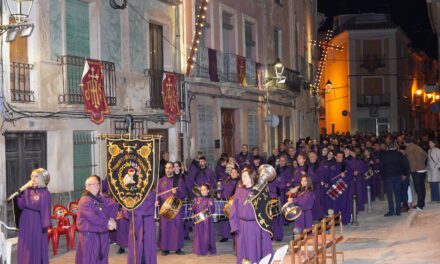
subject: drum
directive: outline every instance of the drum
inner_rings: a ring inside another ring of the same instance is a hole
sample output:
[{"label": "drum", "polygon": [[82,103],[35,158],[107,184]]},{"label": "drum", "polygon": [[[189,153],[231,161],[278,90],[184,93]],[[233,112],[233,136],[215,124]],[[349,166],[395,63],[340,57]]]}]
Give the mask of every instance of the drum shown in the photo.
[{"label": "drum", "polygon": [[230,197],[226,204],[224,206],[223,211],[227,218],[229,219],[230,217],[230,208],[233,202],[234,198],[234,196]]},{"label": "drum", "polygon": [[224,200],[215,200],[214,203],[215,211],[213,215],[212,213],[213,222],[219,222],[223,220],[227,220],[228,219],[225,213],[224,212],[224,208],[228,201]]},{"label": "drum", "polygon": [[347,189],[348,185],[341,179],[339,179],[336,183],[332,185],[326,193],[331,199],[335,200]]},{"label": "drum", "polygon": [[192,191],[194,197],[199,197],[201,196],[200,187],[197,185],[195,185],[193,186],[191,191]]},{"label": "drum", "polygon": [[301,215],[302,211],[302,209],[298,206],[293,203],[287,202],[286,205],[285,203],[281,209],[281,213],[282,212],[286,220],[290,221],[294,221],[295,220]]},{"label": "drum", "polygon": [[171,220],[175,218],[179,213],[182,206],[182,201],[175,196],[174,195],[170,195],[165,201],[161,207],[159,213],[162,216],[168,220]]},{"label": "drum", "polygon": [[191,218],[193,220],[194,224],[197,224],[206,220],[210,218],[211,216],[210,212],[206,209],[198,213],[193,215]]},{"label": "drum", "polygon": [[185,220],[190,220],[192,215],[192,205],[190,201],[186,200],[185,199],[182,203],[182,219]]},{"label": "drum", "polygon": [[271,199],[270,204],[271,202],[271,206],[270,213],[271,217],[273,218],[281,214],[281,210],[279,200],[277,199]]},{"label": "drum", "polygon": [[374,170],[370,167],[368,171],[364,173],[364,179],[367,180],[370,178],[375,174]]}]

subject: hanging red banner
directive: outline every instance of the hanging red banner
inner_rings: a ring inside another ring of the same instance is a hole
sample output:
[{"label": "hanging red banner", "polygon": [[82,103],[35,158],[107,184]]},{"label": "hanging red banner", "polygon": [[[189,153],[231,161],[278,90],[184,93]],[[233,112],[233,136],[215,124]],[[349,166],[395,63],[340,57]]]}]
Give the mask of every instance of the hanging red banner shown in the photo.
[{"label": "hanging red banner", "polygon": [[99,125],[104,121],[104,114],[108,114],[109,110],[104,90],[105,90],[104,85],[103,64],[97,61],[86,60],[81,82],[83,98],[84,98],[84,111],[90,114],[90,120],[95,123]]},{"label": "hanging red banner", "polygon": [[236,57],[237,63],[237,80],[238,84],[245,86],[247,86],[246,75],[246,58],[245,58],[241,56],[237,55],[237,59]]},{"label": "hanging red banner", "polygon": [[179,114],[179,110],[176,91],[176,77],[175,73],[168,72],[164,72],[162,84],[162,93],[164,110],[165,114],[168,116],[168,120],[173,126],[176,122],[177,115]]}]

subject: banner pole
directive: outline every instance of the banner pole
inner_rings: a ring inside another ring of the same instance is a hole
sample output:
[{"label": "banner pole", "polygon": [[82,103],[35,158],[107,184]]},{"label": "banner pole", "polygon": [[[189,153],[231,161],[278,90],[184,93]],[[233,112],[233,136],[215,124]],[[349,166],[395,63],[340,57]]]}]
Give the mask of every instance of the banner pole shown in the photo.
[{"label": "banner pole", "polygon": [[[134,210],[131,210],[132,233],[133,249],[133,263],[136,264],[137,260],[136,255],[136,249],[137,243],[135,233],[135,227],[134,214]],[[144,230],[141,231],[144,232]]]}]

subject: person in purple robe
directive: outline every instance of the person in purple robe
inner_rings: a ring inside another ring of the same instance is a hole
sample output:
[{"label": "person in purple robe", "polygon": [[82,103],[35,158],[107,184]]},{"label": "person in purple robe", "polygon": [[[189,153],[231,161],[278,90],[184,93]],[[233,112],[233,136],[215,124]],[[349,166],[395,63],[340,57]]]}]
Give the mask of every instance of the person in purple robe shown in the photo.
[{"label": "person in purple robe", "polygon": [[293,163],[296,162],[297,154],[297,153],[294,147],[292,146],[288,148],[287,155],[287,160],[288,166],[293,166]]},{"label": "person in purple robe", "polygon": [[272,244],[269,232],[262,229],[256,221],[254,209],[251,203],[245,203],[251,191],[257,180],[257,175],[255,171],[246,169],[242,173],[242,179],[235,193],[233,202],[231,206],[231,214],[230,218],[231,232],[235,234],[236,238],[236,250],[237,256],[236,263],[241,264],[243,259],[250,259],[253,263],[257,263],[265,256],[272,253]]},{"label": "person in purple robe", "polygon": [[[216,253],[216,247],[214,233],[214,224],[211,216],[203,221],[195,224],[194,229],[193,253],[199,256],[203,256],[208,254],[215,255]],[[214,201],[213,199],[209,197],[209,187],[204,184],[201,187],[201,197],[196,198],[192,207],[193,215],[206,211],[207,211],[211,214],[215,212]]]},{"label": "person in purple robe", "polygon": [[78,208],[77,222],[78,232],[78,243],[75,261],[76,264],[108,264],[109,244],[109,230],[114,230],[117,226],[115,219],[118,211],[118,206],[111,198],[104,194],[100,194],[100,178],[94,175],[87,178],[85,182],[85,192],[79,201]]},{"label": "person in purple robe", "polygon": [[153,186],[152,189],[149,193],[144,201],[132,212],[125,211],[125,217],[129,219],[130,225],[128,239],[128,248],[127,263],[130,264],[134,263],[139,264],[143,263],[148,264],[157,264],[156,241],[156,225],[154,217],[155,217],[156,193]]},{"label": "person in purple robe", "polygon": [[364,173],[368,170],[368,166],[362,160],[358,159],[356,154],[352,148],[353,147],[348,147],[344,149],[344,153],[346,158],[345,162],[346,164],[347,176],[352,180],[348,182],[350,189],[350,197],[353,197],[353,195],[356,195],[357,203],[356,203],[358,211],[365,211],[365,204],[367,201],[367,193],[366,186],[364,178]]},{"label": "person in purple robe", "polygon": [[335,162],[329,162],[327,172],[327,177],[326,181],[325,186],[329,189],[340,180],[344,181],[348,186],[336,199],[332,199],[329,195],[326,194],[326,201],[328,209],[332,209],[335,214],[341,212],[342,214],[342,220],[343,224],[347,224],[350,222],[351,214],[351,208],[350,185],[351,181],[350,174],[347,173],[346,165],[344,159],[344,155],[342,152],[338,151],[335,156]]},{"label": "person in purple robe", "polygon": [[[199,189],[202,184],[206,184],[210,186],[216,186],[217,181],[214,172],[208,167],[207,166],[206,162],[206,158],[202,156],[202,157],[199,158],[199,166],[195,171],[194,169],[193,174],[190,174],[188,178],[189,178],[189,183],[191,187],[192,191],[193,189]],[[193,195],[200,196],[199,190],[198,192]]]},{"label": "person in purple robe", "polygon": [[312,179],[313,185],[313,191],[315,199],[312,210],[313,220],[317,221],[324,216],[324,199],[323,184],[326,173],[324,167],[320,165],[318,161],[318,157],[316,152],[309,152],[309,161],[307,175]]},{"label": "person in purple robe", "polygon": [[295,189],[293,196],[288,198],[288,203],[293,203],[301,208],[302,212],[298,218],[294,222],[294,234],[301,234],[304,229],[312,227],[313,221],[312,209],[315,199],[313,191],[313,183],[311,178],[306,175],[302,175],[300,182],[300,187]]},{"label": "person in purple robe", "polygon": [[278,166],[277,161],[280,157],[278,148],[273,148],[272,150],[272,154],[268,159],[267,163],[272,166],[275,167],[277,167]]},{"label": "person in purple robe", "polygon": [[[278,203],[279,209],[281,209],[282,204],[280,200],[280,196],[284,193],[285,187],[284,189],[284,184],[281,179],[280,175],[277,175],[275,179],[269,182],[268,183],[269,192],[271,200],[272,201]],[[283,239],[283,233],[284,217],[280,214],[278,215],[273,217],[273,223],[272,221],[273,229],[273,239],[277,241],[282,241]]]},{"label": "person in purple robe", "polygon": [[254,159],[259,158],[261,164],[265,164],[266,163],[265,159],[260,153],[259,148],[255,146],[255,147],[252,148],[252,152],[251,163],[252,164]]},{"label": "person in purple robe", "polygon": [[235,156],[235,158],[240,167],[240,169],[242,169],[246,166],[248,166],[250,165],[251,157],[250,153],[248,151],[248,146],[247,144],[243,144],[242,147],[242,151]]},{"label": "person in purple robe", "polygon": [[[279,197],[281,206],[282,205],[284,205],[287,200],[286,196],[285,195],[286,188],[286,184],[289,180],[289,179],[293,178],[292,174],[293,168],[292,166],[287,166],[287,157],[286,155],[282,155],[279,159],[279,164],[276,168],[277,176],[280,180],[282,182],[282,186],[280,188],[280,193]],[[288,222],[284,222],[285,221],[283,220],[284,224],[288,224]]]},{"label": "person in purple robe", "polygon": [[[192,199],[192,195],[191,188],[193,186],[189,186],[189,180],[180,161],[175,161],[173,167],[174,176],[173,180],[177,182],[181,181],[183,182],[184,192],[181,192],[181,194],[184,194],[184,200],[185,198],[184,204],[189,204]],[[193,222],[189,219],[185,219],[183,224],[184,228],[182,229],[182,233],[185,240],[189,240],[190,239],[189,234],[193,226]],[[188,206],[187,209],[189,208]]]},{"label": "person in purple robe", "polygon": [[[234,195],[239,178],[240,175],[238,169],[234,168],[232,168],[230,172],[230,174],[226,180],[222,181],[222,189],[220,193],[218,193],[218,198],[224,200],[228,200]],[[230,224],[227,218],[224,220],[220,220],[219,224],[218,233],[221,238],[219,242],[224,242],[228,241],[231,237],[230,230]]]},{"label": "person in purple robe", "polygon": [[[128,246],[128,236],[127,236],[130,223],[129,223],[128,219],[123,216],[122,210],[120,207],[116,220],[117,226],[118,228],[109,232],[110,242],[111,243],[116,243],[119,247],[117,254],[121,254],[125,253],[125,248],[129,247]],[[107,178],[106,178],[101,181],[101,192],[111,197]]]},{"label": "person in purple robe", "polygon": [[372,185],[372,193],[375,195],[373,196],[377,196],[381,195],[381,179],[382,181],[381,173],[379,170],[381,165],[380,162],[380,157],[382,152],[379,143],[375,143],[373,152],[371,154],[372,158],[374,161],[374,168],[379,171],[373,176]]},{"label": "person in purple robe", "polygon": [[293,168],[292,175],[289,179],[284,179],[286,187],[286,189],[289,189],[298,186],[300,183],[300,178],[307,173],[308,169],[308,166],[306,162],[307,161],[307,157],[305,153],[299,153],[297,157],[297,166]]},{"label": "person in purple robe", "polygon": [[253,169],[257,171],[258,171],[259,167],[263,164],[261,161],[260,157],[258,156],[254,157],[253,156],[252,162],[250,166]]},{"label": "person in purple robe", "polygon": [[[170,251],[175,251],[177,255],[182,255],[185,253],[181,250],[183,247],[183,228],[182,211],[181,209],[177,216],[173,219],[169,220],[162,216],[160,217],[159,228],[160,228],[159,235],[159,247],[162,252],[163,256],[169,255]],[[179,199],[184,199],[186,195],[184,185],[181,179],[174,178],[174,174],[173,170],[174,164],[169,161],[165,166],[165,177],[160,178],[158,184],[158,193],[163,193],[163,192],[171,190],[171,191],[162,195],[158,196],[159,205],[162,206],[166,199],[171,195],[175,195]]]},{"label": "person in purple robe", "polygon": [[18,226],[18,240],[17,263],[24,264],[45,264],[49,263],[48,250],[48,228],[50,225],[51,195],[47,188],[47,186],[50,180],[50,175],[43,167],[32,171],[28,185],[24,192],[16,198],[16,203],[21,213]]},{"label": "person in purple robe", "polygon": [[221,157],[218,161],[215,170],[216,179],[220,181],[222,181],[227,178],[226,166],[227,164],[227,157]]}]

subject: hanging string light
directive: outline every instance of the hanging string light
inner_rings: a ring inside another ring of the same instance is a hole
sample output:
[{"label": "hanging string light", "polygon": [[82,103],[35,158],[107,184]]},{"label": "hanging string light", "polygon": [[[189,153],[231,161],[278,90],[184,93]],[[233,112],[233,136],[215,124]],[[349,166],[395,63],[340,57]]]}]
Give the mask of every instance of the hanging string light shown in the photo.
[{"label": "hanging string light", "polygon": [[191,50],[187,59],[187,68],[186,75],[189,75],[196,59],[195,54],[198,49],[198,45],[200,42],[200,38],[202,34],[202,29],[204,25],[205,16],[209,0],[202,0],[199,8],[199,12],[197,16],[197,20],[194,33],[194,37],[193,37]]},{"label": "hanging string light", "polygon": [[343,47],[336,45],[330,44],[330,42],[333,36],[333,32],[332,30],[328,30],[325,37],[324,41],[319,41],[313,40],[311,41],[311,45],[320,47],[322,50],[318,65],[318,68],[311,84],[310,85],[311,94],[314,96],[319,96],[320,84],[322,77],[328,54],[328,49],[330,49],[338,51],[342,51]]}]

